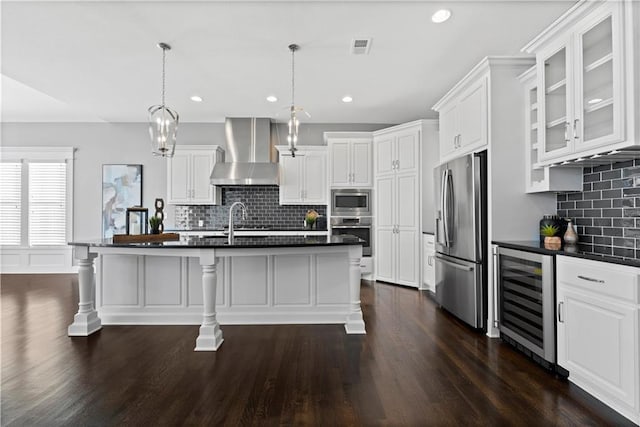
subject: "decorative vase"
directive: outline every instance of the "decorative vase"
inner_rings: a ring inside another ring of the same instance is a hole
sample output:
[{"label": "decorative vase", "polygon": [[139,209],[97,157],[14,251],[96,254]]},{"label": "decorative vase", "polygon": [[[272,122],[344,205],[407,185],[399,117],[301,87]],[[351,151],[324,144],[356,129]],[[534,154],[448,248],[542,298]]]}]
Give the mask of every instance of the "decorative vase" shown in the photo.
[{"label": "decorative vase", "polygon": [[548,236],[544,238],[544,245],[545,249],[554,250],[558,250],[560,249],[562,245],[562,241],[560,237],[558,236]]},{"label": "decorative vase", "polygon": [[151,234],[160,234],[160,229],[159,227],[157,228],[151,228]]},{"label": "decorative vase", "polygon": [[564,234],[564,243],[568,245],[575,245],[578,241],[578,236],[574,228],[571,220],[568,220],[566,232]]}]

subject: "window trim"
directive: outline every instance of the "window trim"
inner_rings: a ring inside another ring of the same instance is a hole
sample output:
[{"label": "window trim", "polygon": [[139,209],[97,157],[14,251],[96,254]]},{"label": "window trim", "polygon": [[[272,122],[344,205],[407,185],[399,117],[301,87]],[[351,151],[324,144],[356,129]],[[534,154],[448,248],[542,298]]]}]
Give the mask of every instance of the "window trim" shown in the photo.
[{"label": "window trim", "polygon": [[[23,230],[21,234],[21,245],[8,245],[0,246],[1,255],[0,260],[1,271],[8,273],[45,273],[70,272],[74,271],[71,260],[71,247],[66,244],[53,246],[47,245],[29,246],[28,232],[28,186],[22,189],[23,209],[27,209],[26,215],[23,211],[22,218]],[[26,180],[28,171],[28,163],[65,162],[66,166],[66,242],[73,241],[73,217],[74,207],[73,200],[75,147],[67,147],[34,146],[26,147],[8,147],[0,146],[0,162],[18,162],[22,163],[23,184]],[[33,258],[42,261],[43,256],[59,259],[60,254],[65,256],[63,264],[52,261],[48,264],[34,264]],[[5,263],[5,258],[13,261]]]}]

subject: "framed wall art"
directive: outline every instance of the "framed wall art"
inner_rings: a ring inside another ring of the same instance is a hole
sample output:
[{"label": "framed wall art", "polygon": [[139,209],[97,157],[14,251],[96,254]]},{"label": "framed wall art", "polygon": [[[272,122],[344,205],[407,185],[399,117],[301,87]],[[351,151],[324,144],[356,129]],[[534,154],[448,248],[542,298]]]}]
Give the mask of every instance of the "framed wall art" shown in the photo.
[{"label": "framed wall art", "polygon": [[142,165],[130,164],[104,164],[102,172],[102,238],[111,238],[115,234],[126,234],[127,223],[126,222],[126,216],[127,208],[138,206],[142,206]]}]

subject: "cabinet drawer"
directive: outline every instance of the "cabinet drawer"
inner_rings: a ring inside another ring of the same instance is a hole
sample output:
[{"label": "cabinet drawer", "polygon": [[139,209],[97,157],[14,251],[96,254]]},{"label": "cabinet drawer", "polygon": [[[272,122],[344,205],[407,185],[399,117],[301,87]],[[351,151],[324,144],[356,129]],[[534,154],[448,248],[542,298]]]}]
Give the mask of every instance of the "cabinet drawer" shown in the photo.
[{"label": "cabinet drawer", "polygon": [[373,267],[372,258],[370,257],[362,257],[360,263],[361,273],[364,274],[369,274],[373,272]]},{"label": "cabinet drawer", "polygon": [[558,284],[564,284],[573,286],[615,298],[635,303],[639,302],[638,297],[640,284],[639,281],[640,269],[633,267],[609,263],[562,256],[557,256],[557,278]]},{"label": "cabinet drawer", "polygon": [[434,235],[430,234],[423,234],[425,248],[434,248]]}]

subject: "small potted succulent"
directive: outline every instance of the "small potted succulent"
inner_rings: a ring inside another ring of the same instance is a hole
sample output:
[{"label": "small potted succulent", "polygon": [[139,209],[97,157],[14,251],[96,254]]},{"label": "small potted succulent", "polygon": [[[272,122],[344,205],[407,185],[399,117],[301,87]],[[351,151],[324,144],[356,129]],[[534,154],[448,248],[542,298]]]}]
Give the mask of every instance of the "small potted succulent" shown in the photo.
[{"label": "small potted succulent", "polygon": [[556,250],[561,248],[562,242],[561,238],[557,235],[560,230],[558,226],[550,224],[545,224],[540,229],[540,234],[544,236],[544,248],[552,250]]},{"label": "small potted succulent", "polygon": [[151,234],[160,234],[160,227],[162,223],[162,220],[158,217],[156,216],[152,216],[149,220],[149,224],[151,229]]}]

